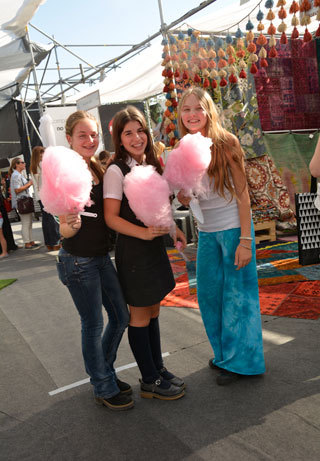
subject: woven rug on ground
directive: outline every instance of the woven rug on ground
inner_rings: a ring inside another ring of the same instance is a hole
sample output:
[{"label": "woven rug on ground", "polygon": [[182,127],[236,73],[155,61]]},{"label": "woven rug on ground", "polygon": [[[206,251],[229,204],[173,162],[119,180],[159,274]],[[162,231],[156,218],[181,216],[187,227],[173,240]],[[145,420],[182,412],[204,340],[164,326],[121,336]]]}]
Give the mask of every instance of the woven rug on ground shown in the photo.
[{"label": "woven rug on ground", "polygon": [[5,280],[0,280],[0,290],[9,285],[15,282],[18,279],[3,279]]},{"label": "woven rug on ground", "polygon": [[[289,281],[283,282],[281,277],[271,277],[277,279],[280,283],[264,284],[259,288],[261,314],[297,318],[312,319],[317,320],[320,315],[320,280],[315,278],[315,272],[310,271],[310,273],[304,275],[303,281],[293,279]],[[163,306],[198,308],[196,292],[195,267],[196,251],[194,248],[187,256],[192,264],[188,264],[188,266],[177,250],[168,250],[168,254],[172,267],[176,283],[175,289],[165,297],[161,304]],[[288,260],[292,259],[293,253],[286,253],[285,250],[297,253],[297,245],[294,241],[295,246],[291,244],[279,244],[280,248],[274,253],[270,253],[271,248],[278,246],[277,244],[261,249],[256,250],[266,259],[268,255],[272,255],[270,261],[278,261],[279,266],[280,257],[284,255],[284,263],[291,264]],[[315,266],[306,266],[301,269],[310,269]],[[293,276],[302,274],[293,273]],[[285,245],[290,245],[286,249]],[[281,269],[277,269],[279,273]]]},{"label": "woven rug on ground", "polygon": [[259,286],[272,285],[288,282],[295,282],[313,280],[315,281],[320,280],[320,264],[316,264],[307,266],[301,266],[299,263],[298,250],[298,246],[297,242],[271,243],[259,248],[256,251],[258,278]]}]

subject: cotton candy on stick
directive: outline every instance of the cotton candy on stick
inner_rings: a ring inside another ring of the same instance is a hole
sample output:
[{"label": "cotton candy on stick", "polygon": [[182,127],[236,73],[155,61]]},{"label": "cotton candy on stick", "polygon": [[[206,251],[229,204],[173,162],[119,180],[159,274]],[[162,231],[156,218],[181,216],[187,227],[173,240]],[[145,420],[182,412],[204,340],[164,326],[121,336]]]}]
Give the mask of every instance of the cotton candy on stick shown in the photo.
[{"label": "cotton candy on stick", "polygon": [[182,189],[187,193],[191,194],[192,192],[198,195],[205,191],[203,190],[202,179],[211,161],[211,152],[210,147],[212,143],[212,140],[201,135],[201,133],[194,134],[186,134],[180,141],[178,147],[172,150],[166,162],[164,173],[163,175],[170,185],[171,190],[180,190]]},{"label": "cotton candy on stick", "polygon": [[175,232],[175,224],[173,219],[169,196],[170,196],[170,190],[168,184],[164,178],[156,171],[154,166],[148,165],[146,166],[136,166],[124,177],[124,192],[128,199],[130,207],[138,219],[143,222],[145,226],[168,227],[172,236]]},{"label": "cotton candy on stick", "polygon": [[84,209],[85,205],[91,205],[90,194],[92,186],[92,177],[86,163],[82,157],[74,151],[62,146],[55,146],[46,149],[42,161],[42,183],[40,191],[40,197],[46,211],[54,215],[60,215],[81,213]]},{"label": "cotton candy on stick", "polygon": [[183,190],[185,195],[193,197],[189,205],[198,221],[203,222],[203,216],[198,201],[192,194],[198,195],[207,192],[203,185],[202,179],[211,161],[211,148],[212,140],[201,135],[200,132],[195,134],[186,134],[180,141],[178,147],[172,150],[167,160],[164,172],[164,176],[170,186],[171,190]]}]

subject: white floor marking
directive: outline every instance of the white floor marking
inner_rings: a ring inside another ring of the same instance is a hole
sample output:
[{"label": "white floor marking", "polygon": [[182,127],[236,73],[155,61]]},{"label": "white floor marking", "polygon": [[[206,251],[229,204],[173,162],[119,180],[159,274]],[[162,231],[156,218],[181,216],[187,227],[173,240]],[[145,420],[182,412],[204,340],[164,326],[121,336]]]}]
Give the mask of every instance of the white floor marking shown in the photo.
[{"label": "white floor marking", "polygon": [[288,336],[281,334],[273,332],[266,330],[263,329],[262,334],[265,341],[272,343],[276,345],[281,345],[291,341],[295,339],[294,337]]},{"label": "white floor marking", "polygon": [[[91,380],[88,378],[81,380],[70,384],[59,388],[49,392],[47,393],[51,396],[52,396],[65,391],[73,388],[78,387],[84,384],[87,384]],[[116,373],[117,373],[126,369],[129,369],[137,366],[137,362],[135,362],[116,368]],[[162,357],[166,357],[170,355],[170,354],[171,353],[167,352],[162,354]]]}]

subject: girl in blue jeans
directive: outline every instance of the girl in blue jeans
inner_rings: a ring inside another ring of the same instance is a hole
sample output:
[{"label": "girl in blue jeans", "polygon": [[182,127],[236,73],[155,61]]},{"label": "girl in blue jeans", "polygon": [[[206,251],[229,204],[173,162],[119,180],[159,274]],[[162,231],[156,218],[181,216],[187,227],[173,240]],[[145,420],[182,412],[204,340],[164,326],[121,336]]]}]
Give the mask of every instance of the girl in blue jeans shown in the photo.
[{"label": "girl in blue jeans", "polygon": [[[96,404],[104,405],[113,410],[125,410],[133,407],[132,392],[130,385],[119,380],[116,375],[114,365],[119,344],[129,320],[129,315],[116,272],[108,254],[109,246],[108,229],[104,221],[103,208],[103,172],[96,162],[92,158],[99,144],[99,138],[97,121],[92,115],[83,111],[77,111],[69,116],[66,122],[66,136],[71,148],[75,151],[86,161],[88,168],[92,175],[91,206],[84,208],[88,215],[71,214],[59,217],[60,223],[60,232],[63,237],[62,247],[59,253],[57,266],[60,279],[68,288],[81,318],[82,334],[82,351],[86,370],[93,386]],[[103,322],[102,305],[107,312],[109,321],[103,333]]]},{"label": "girl in blue jeans", "polygon": [[[178,114],[180,135],[200,133],[212,139],[211,154],[211,162],[203,178],[204,188],[208,193],[198,198],[204,219],[202,223],[198,222],[199,238],[197,260],[197,290],[199,306],[207,335],[214,352],[214,358],[209,360],[209,366],[220,371],[216,381],[220,385],[228,384],[236,380],[242,375],[258,375],[264,373],[265,369],[263,350],[257,274],[255,258],[254,232],[251,217],[250,202],[244,166],[244,155],[238,139],[221,126],[219,116],[211,98],[207,92],[199,88],[191,88],[184,93],[179,103]],[[180,190],[178,198],[183,205],[187,206],[191,200]]]}]

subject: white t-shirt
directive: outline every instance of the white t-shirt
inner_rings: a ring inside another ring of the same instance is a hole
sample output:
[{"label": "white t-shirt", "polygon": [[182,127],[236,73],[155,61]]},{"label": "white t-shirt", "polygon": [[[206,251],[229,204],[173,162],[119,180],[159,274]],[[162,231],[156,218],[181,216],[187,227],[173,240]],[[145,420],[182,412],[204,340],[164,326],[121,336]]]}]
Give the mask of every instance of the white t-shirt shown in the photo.
[{"label": "white t-shirt", "polygon": [[215,232],[240,227],[240,221],[237,200],[233,198],[228,190],[225,190],[225,198],[221,197],[218,193],[213,191],[214,179],[209,178],[208,174],[204,175],[203,182],[206,191],[210,191],[204,196],[198,197],[199,203],[203,214],[204,220],[202,224],[198,222],[198,230],[205,232]]},{"label": "white t-shirt", "polygon": [[[104,176],[103,185],[103,198],[111,198],[116,199],[121,201],[123,194],[123,184],[124,176],[120,168],[117,165],[113,164],[109,166]],[[126,162],[130,169],[139,164],[136,160],[131,157]],[[143,161],[144,166],[146,161]]]}]

